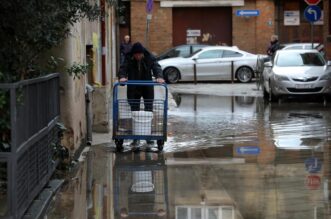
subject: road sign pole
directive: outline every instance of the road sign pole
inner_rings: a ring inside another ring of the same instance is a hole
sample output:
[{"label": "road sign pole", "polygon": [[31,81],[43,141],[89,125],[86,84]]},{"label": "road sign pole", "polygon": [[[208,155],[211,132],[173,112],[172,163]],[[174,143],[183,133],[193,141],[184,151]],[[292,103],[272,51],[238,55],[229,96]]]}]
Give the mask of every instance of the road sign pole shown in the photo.
[{"label": "road sign pole", "polygon": [[310,22],[311,26],[311,40],[312,50],[314,47],[313,45],[314,41],[314,23],[312,22]]}]

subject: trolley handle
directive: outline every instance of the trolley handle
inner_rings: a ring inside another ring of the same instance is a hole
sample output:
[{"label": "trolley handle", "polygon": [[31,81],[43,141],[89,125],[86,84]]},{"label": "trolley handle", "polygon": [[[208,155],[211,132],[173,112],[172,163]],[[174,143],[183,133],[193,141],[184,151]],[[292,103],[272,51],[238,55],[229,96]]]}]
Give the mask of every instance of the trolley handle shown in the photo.
[{"label": "trolley handle", "polygon": [[121,85],[157,85],[161,84],[160,85],[164,83],[159,83],[155,81],[149,80],[129,80],[125,82],[117,82]]},{"label": "trolley handle", "polygon": [[168,95],[168,88],[166,83],[159,83],[155,81],[149,80],[129,80],[125,82],[117,82],[114,84],[113,91],[113,97],[115,101],[117,98],[118,86],[132,85],[143,86],[143,85],[148,86],[163,86],[166,92],[165,93],[166,97],[165,97],[167,101]]}]

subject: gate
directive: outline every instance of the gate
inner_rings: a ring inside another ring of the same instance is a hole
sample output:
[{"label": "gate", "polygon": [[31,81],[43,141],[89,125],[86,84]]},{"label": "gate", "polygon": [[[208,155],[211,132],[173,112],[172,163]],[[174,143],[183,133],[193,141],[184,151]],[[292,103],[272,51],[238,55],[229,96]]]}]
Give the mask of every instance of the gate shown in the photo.
[{"label": "gate", "polygon": [[1,116],[8,117],[8,129],[1,130],[0,143],[0,218],[21,218],[33,200],[44,187],[55,170],[56,162],[53,158],[53,146],[59,143],[58,129],[56,125],[58,121],[60,112],[59,103],[59,74],[51,74],[40,78],[21,81],[14,83],[0,84],[0,93],[2,100],[7,102],[8,108],[0,108]]}]

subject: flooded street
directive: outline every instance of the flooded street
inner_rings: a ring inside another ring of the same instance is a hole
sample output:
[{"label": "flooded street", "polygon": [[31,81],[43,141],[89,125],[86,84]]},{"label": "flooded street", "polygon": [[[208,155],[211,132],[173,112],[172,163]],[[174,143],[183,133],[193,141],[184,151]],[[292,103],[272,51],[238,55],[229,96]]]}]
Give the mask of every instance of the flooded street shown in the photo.
[{"label": "flooded street", "polygon": [[331,217],[330,200],[331,124],[330,105],[324,106],[322,102],[313,101],[308,103],[301,100],[287,100],[281,103],[265,103],[262,97],[254,96],[216,96],[204,94],[172,93],[177,106],[169,110],[168,121],[168,139],[162,153],[143,151],[134,153],[127,148],[123,153],[115,153],[113,142],[93,146],[83,155],[86,160],[75,173],[71,180],[55,198],[46,218],[124,218],[213,219],[326,219]]}]

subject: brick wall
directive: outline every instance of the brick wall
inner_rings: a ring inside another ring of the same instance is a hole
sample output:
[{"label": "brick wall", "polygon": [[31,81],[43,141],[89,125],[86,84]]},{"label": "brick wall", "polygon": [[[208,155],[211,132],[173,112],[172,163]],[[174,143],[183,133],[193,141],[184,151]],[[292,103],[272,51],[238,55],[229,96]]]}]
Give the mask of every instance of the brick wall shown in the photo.
[{"label": "brick wall", "polygon": [[[274,32],[275,28],[274,21],[275,8],[273,0],[245,0],[245,6],[239,7],[233,7],[233,44],[246,51],[254,53],[265,53],[268,44],[271,36]],[[236,16],[236,10],[255,10],[255,9],[260,11],[260,15],[256,17],[240,17]]]},{"label": "brick wall", "polygon": [[[244,50],[254,53],[265,53],[271,35],[274,34],[275,27],[274,20],[275,8],[273,0],[245,0],[245,6],[241,7],[233,7],[233,15],[232,19],[233,23],[233,28],[232,32],[233,38],[233,44]],[[145,46],[151,51],[158,54],[168,48],[172,47],[173,24],[172,23],[172,8],[160,8],[160,1],[154,1],[154,6],[152,14],[152,19],[150,25],[148,42]],[[146,0],[131,0],[131,36],[133,42],[139,41],[145,44],[146,20],[146,12],[145,8],[146,4]],[[238,17],[235,15],[236,11],[242,9],[255,9],[260,10],[260,16],[246,18],[242,17]]]},{"label": "brick wall", "polygon": [[275,5],[273,0],[257,0],[256,3],[256,7],[260,12],[260,16],[257,17],[256,34],[256,53],[260,53],[264,54],[266,53],[266,49],[268,45],[270,40],[270,36],[278,33],[275,33]]},{"label": "brick wall", "polygon": [[154,1],[154,5],[152,13],[152,19],[150,23],[148,39],[148,43],[145,43],[146,23],[146,18],[147,14],[145,9],[146,5],[146,1],[137,0],[133,0],[131,3],[131,32],[132,42],[140,41],[142,43],[152,52],[158,54],[168,48],[172,47],[172,8],[160,8],[160,5],[158,1]]}]

